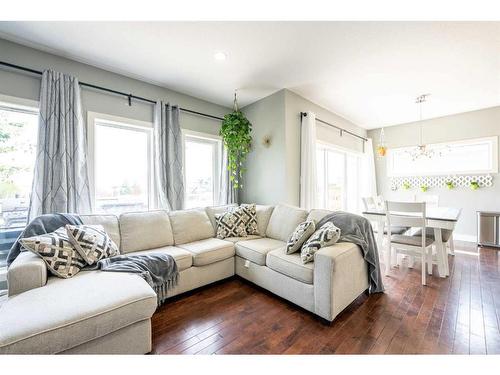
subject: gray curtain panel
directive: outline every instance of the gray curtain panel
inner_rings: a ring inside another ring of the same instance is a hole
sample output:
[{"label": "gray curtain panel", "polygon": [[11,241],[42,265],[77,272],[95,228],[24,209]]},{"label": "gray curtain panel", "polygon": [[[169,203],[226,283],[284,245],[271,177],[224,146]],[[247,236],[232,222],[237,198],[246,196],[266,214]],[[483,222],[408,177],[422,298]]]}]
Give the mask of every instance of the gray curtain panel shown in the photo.
[{"label": "gray curtain panel", "polygon": [[155,118],[154,122],[155,142],[155,153],[154,157],[157,206],[160,208],[170,210],[178,210],[183,208],[184,204],[184,187],[182,137],[179,121],[179,108],[159,101],[155,104]]},{"label": "gray curtain panel", "polygon": [[221,168],[221,176],[219,182],[219,198],[217,204],[222,205],[230,204],[234,203],[238,204],[239,202],[237,189],[234,188],[232,183],[230,179],[230,174],[228,168],[228,159],[226,147],[222,146],[223,150],[223,154],[221,159],[222,163]]},{"label": "gray curtain panel", "polygon": [[43,71],[41,83],[37,154],[28,216],[30,220],[42,214],[57,213],[89,213],[91,209],[91,201],[87,165],[87,139],[86,128],[82,117],[80,91],[79,83],[77,78],[51,70]]}]

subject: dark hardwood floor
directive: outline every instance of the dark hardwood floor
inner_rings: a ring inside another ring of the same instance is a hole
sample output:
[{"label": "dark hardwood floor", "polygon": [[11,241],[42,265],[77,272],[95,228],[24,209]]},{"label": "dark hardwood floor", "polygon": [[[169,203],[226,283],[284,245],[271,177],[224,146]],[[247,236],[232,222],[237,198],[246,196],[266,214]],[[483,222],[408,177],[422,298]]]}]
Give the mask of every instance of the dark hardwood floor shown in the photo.
[{"label": "dark hardwood floor", "polygon": [[442,354],[500,354],[500,252],[494,249],[482,248],[478,255],[458,254],[454,257],[450,256],[450,278],[442,279],[435,274],[428,279],[428,286],[424,287],[420,285],[420,264],[415,264],[415,269],[409,269],[405,266],[393,269],[389,277],[383,277],[387,292],[370,296],[362,295],[337,317],[331,325],[312,314],[246,281],[236,278],[221,282],[172,299],[159,309],[152,318],[153,340],[153,353],[160,354],[391,354],[405,353]]}]

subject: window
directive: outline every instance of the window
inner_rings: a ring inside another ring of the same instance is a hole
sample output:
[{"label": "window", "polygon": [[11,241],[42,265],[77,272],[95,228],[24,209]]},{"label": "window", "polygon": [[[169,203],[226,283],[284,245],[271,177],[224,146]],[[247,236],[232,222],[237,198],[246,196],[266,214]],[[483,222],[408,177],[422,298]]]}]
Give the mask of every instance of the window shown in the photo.
[{"label": "window", "polygon": [[91,183],[94,193],[94,211],[98,213],[109,213],[118,214],[124,212],[149,210],[151,206],[153,184],[152,179],[152,124],[126,119],[122,119],[112,116],[95,114],[91,113],[89,117],[89,123],[93,125],[90,137],[91,150],[90,154],[91,164]]},{"label": "window", "polygon": [[219,181],[221,165],[221,158],[222,144],[220,138],[215,136],[185,130],[183,131],[184,143],[185,189],[185,208],[212,206],[217,203],[219,191]]},{"label": "window", "polygon": [[419,158],[413,161],[409,153],[414,147],[397,148],[388,150],[387,161],[387,166],[388,176],[394,177],[401,176],[443,175],[456,174],[479,173],[498,173],[498,152],[497,137],[489,137],[485,138],[473,139],[462,141],[427,145],[427,147],[435,152],[433,158]]},{"label": "window", "polygon": [[5,288],[5,277],[6,257],[11,246],[27,222],[27,217],[36,155],[38,115],[37,103],[20,99],[0,96],[0,290]]},{"label": "window", "polygon": [[317,149],[317,168],[318,190],[318,197],[321,207],[331,210],[342,210],[352,212],[360,212],[361,193],[360,178],[362,158],[360,154],[353,153],[329,146],[330,145],[320,144]]}]

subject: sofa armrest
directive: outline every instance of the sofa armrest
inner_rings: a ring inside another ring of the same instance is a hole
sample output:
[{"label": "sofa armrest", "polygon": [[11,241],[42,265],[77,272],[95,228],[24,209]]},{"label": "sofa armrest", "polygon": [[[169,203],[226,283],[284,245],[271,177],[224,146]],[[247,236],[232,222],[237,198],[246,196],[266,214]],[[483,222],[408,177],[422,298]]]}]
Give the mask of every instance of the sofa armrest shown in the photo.
[{"label": "sofa armrest", "polygon": [[43,260],[39,257],[31,252],[23,251],[19,255],[11,265],[9,266],[7,274],[8,292],[9,296],[19,294],[32,289],[44,286],[47,281],[47,268]]},{"label": "sofa armrest", "polygon": [[314,260],[314,287],[315,309],[315,313],[329,321],[333,321],[334,318],[368,288],[368,270],[366,262],[363,257],[361,249],[355,244],[344,242],[339,242],[334,245],[323,248],[316,252]]}]

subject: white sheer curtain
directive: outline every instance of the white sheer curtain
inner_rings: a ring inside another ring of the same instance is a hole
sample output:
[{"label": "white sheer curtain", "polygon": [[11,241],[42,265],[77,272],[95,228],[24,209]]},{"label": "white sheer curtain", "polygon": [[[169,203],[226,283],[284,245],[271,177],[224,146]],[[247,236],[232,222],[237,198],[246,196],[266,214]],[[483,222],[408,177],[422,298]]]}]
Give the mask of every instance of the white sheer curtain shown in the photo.
[{"label": "white sheer curtain", "polygon": [[301,153],[300,202],[300,206],[305,209],[309,210],[318,206],[317,178],[316,143],[316,118],[315,114],[311,112],[307,112],[306,116],[302,116],[301,133]]},{"label": "white sheer curtain", "polygon": [[361,197],[377,197],[377,192],[376,177],[374,151],[372,139],[369,138],[365,143],[364,148],[361,176]]}]

